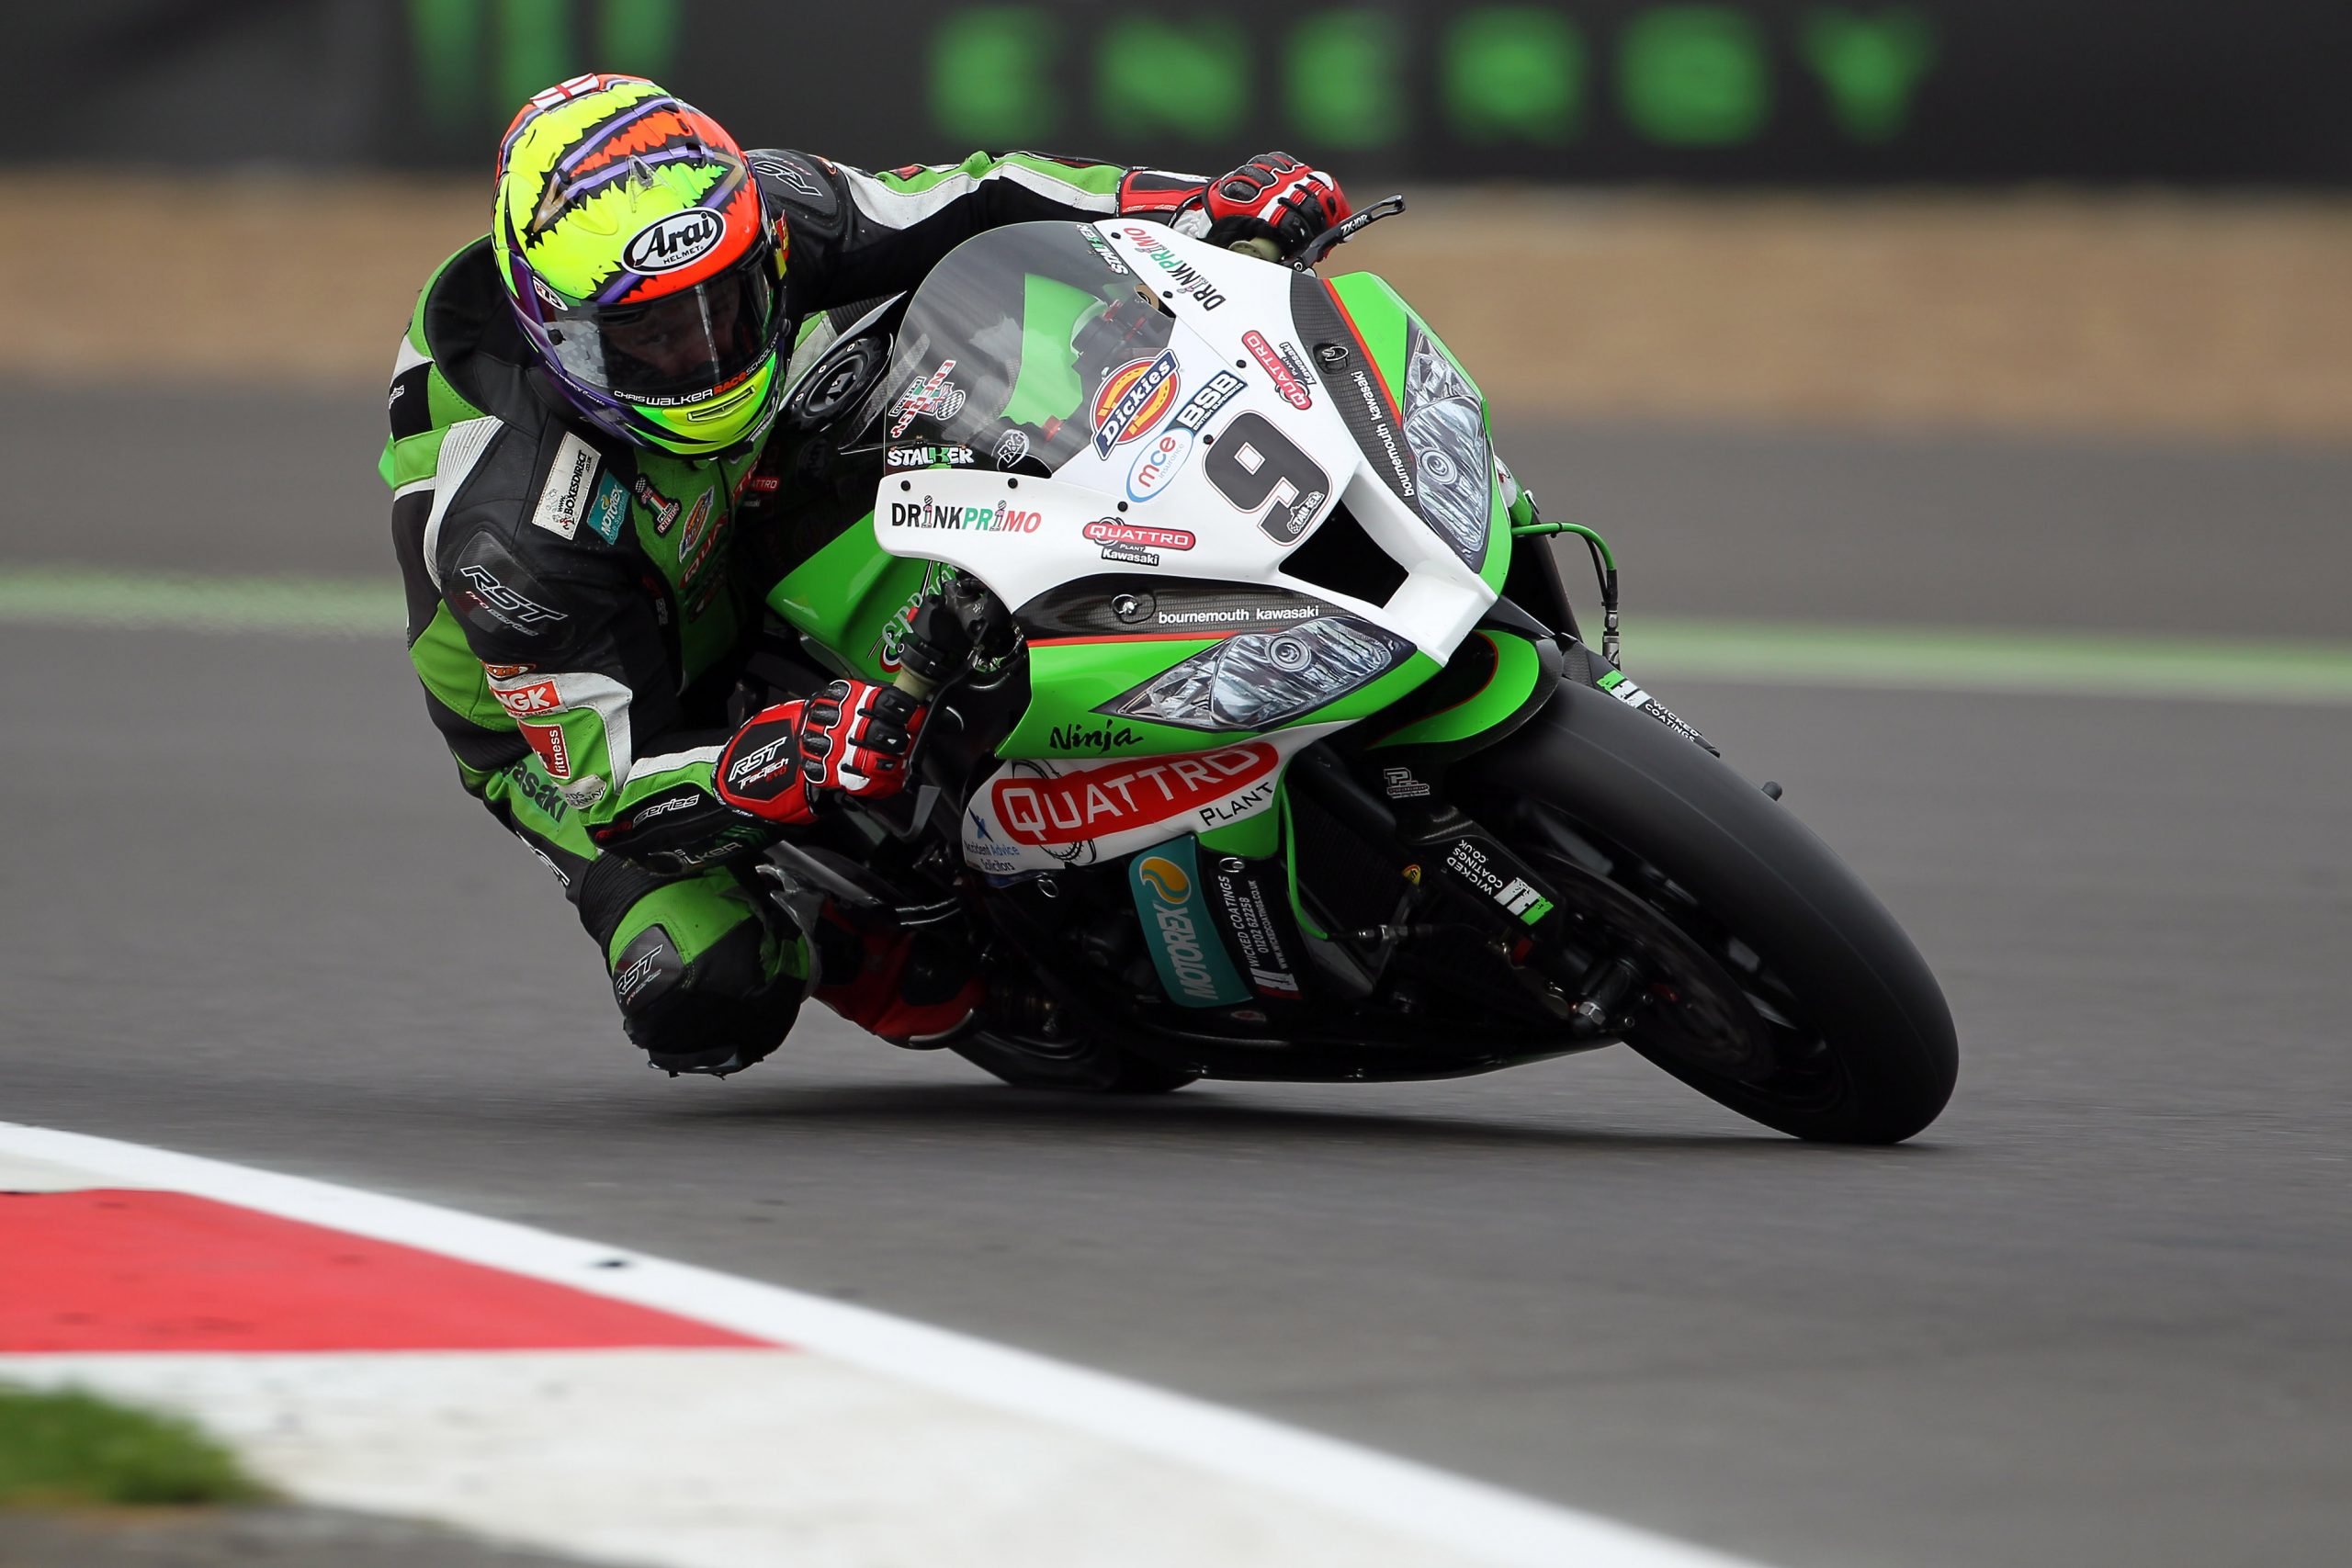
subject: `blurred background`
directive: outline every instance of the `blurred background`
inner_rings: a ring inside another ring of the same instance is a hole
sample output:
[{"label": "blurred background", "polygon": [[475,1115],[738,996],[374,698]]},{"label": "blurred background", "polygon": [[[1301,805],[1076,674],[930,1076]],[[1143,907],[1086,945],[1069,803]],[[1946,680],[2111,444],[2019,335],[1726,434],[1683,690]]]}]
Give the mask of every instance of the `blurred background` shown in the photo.
[{"label": "blurred background", "polygon": [[[2352,1389],[2338,1307],[2352,1291],[2342,1158],[2352,853],[2341,810],[2352,763],[2352,7],[2299,0],[1617,0],[808,6],[714,0],[82,0],[11,16],[12,131],[2,148],[0,699],[12,724],[8,818],[40,824],[6,858],[9,1114],[389,1188],[809,1286],[1199,1393],[1708,1542],[1790,1562],[2193,1564],[2334,1561],[2352,1520]],[[1965,1066],[1952,1111],[1905,1150],[1858,1156],[1765,1138],[1622,1054],[1436,1087],[1193,1089],[1157,1104],[1045,1102],[812,1018],[778,1058],[728,1086],[654,1084],[619,1038],[594,955],[539,871],[459,795],[405,668],[377,452],[393,345],[432,265],[483,231],[494,140],[526,95],[588,68],[645,72],[763,143],[878,168],[1025,145],[1214,173],[1279,146],[1411,207],[1332,259],[1391,277],[1483,383],[1506,455],[1556,515],[1607,532],[1624,568],[1628,665],[1845,854],[1912,930],[1953,1001]]]}]

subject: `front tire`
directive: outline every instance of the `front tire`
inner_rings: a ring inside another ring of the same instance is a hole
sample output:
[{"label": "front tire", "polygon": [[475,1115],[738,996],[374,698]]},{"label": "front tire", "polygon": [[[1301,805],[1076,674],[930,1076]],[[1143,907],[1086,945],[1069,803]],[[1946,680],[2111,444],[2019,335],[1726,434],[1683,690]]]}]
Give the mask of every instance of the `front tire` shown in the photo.
[{"label": "front tire", "polygon": [[1957,1043],[1947,1004],[1927,964],[1890,913],[1816,836],[1729,767],[1659,723],[1591,687],[1565,682],[1548,705],[1507,740],[1464,762],[1457,773],[1464,806],[1538,867],[1603,877],[1610,886],[1592,905],[1604,923],[1612,895],[1630,897],[1661,927],[1645,945],[1681,971],[1652,990],[1624,1039],[1648,1060],[1710,1098],[1760,1123],[1810,1141],[1895,1144],[1928,1127],[1944,1109],[1957,1080]]}]

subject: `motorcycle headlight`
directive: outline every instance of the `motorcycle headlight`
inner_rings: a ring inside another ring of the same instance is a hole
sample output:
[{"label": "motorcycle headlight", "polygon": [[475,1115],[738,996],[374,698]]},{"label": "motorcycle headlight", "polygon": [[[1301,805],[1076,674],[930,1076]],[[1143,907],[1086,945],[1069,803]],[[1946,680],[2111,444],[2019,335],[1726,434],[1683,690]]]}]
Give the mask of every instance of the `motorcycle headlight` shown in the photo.
[{"label": "motorcycle headlight", "polygon": [[1280,726],[1334,701],[1393,669],[1412,652],[1412,643],[1351,615],[1327,615],[1280,628],[1235,634],[1095,710],[1103,714],[1207,731],[1259,731]]},{"label": "motorcycle headlight", "polygon": [[1409,326],[1402,428],[1414,459],[1421,515],[1473,570],[1482,570],[1489,539],[1492,458],[1478,400],[1461,372],[1428,335],[1415,324]]}]

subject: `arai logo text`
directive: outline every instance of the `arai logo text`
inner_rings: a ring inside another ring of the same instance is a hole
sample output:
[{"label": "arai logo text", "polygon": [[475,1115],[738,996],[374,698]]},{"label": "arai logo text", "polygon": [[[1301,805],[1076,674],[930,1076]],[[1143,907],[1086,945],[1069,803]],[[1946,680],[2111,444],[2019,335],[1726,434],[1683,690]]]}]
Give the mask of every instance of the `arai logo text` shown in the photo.
[{"label": "arai logo text", "polygon": [[724,219],[720,213],[698,209],[666,215],[639,230],[628,242],[623,252],[623,265],[633,272],[656,276],[685,267],[705,255],[718,244],[724,231]]}]

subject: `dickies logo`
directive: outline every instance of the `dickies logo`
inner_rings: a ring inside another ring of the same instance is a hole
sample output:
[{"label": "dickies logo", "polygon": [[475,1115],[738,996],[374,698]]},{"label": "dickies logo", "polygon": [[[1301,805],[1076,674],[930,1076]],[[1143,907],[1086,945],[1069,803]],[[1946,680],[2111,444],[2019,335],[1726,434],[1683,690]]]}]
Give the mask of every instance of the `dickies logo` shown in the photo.
[{"label": "dickies logo", "polygon": [[1099,455],[1107,457],[1115,446],[1146,434],[1172,407],[1179,389],[1178,363],[1172,351],[1162,351],[1156,358],[1133,360],[1109,373],[1098,389],[1091,406],[1095,425],[1094,444]]}]

